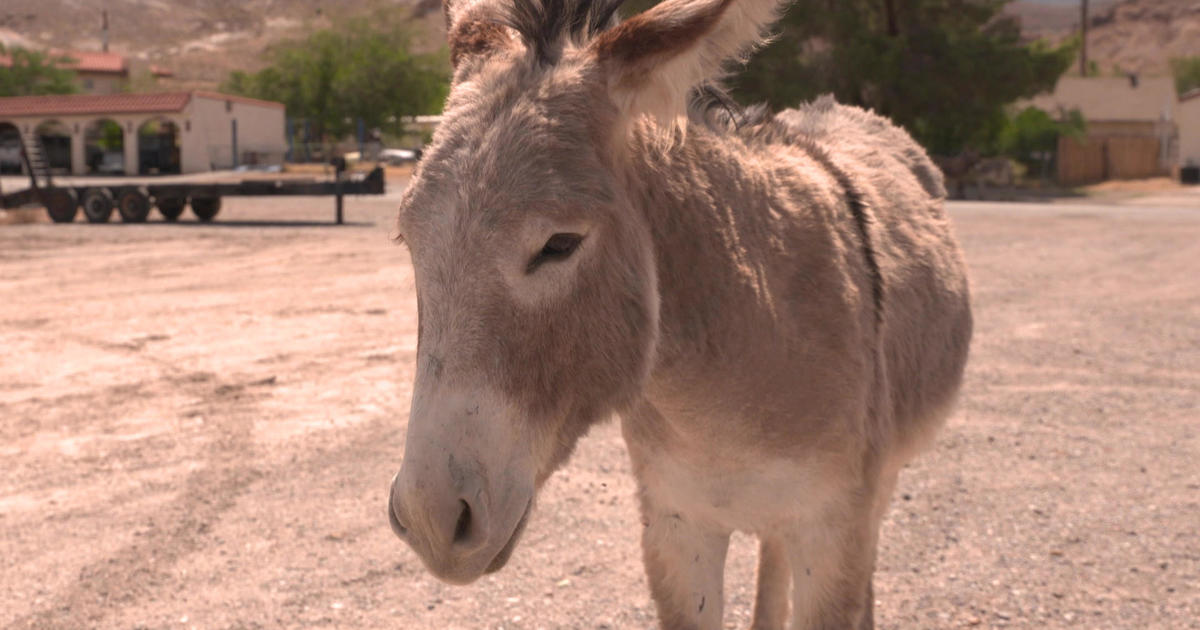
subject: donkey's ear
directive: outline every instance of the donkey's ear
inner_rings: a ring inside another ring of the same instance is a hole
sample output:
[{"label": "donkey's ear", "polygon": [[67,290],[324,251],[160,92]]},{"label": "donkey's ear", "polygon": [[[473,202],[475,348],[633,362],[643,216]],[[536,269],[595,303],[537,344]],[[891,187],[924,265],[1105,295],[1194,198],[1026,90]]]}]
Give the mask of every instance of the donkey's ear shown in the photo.
[{"label": "donkey's ear", "polygon": [[601,34],[590,43],[590,49],[605,69],[614,101],[626,116],[633,117],[648,113],[661,123],[668,123],[685,114],[686,100],[691,89],[705,80],[716,78],[726,63],[743,60],[764,38],[764,31],[776,18],[782,3],[778,0],[665,0],[654,7]]},{"label": "donkey's ear", "polygon": [[471,0],[443,0],[442,6],[446,21],[448,43],[452,65],[457,70],[464,61],[470,58],[481,58],[486,57],[512,44],[512,40],[505,28],[491,20],[484,10]]}]

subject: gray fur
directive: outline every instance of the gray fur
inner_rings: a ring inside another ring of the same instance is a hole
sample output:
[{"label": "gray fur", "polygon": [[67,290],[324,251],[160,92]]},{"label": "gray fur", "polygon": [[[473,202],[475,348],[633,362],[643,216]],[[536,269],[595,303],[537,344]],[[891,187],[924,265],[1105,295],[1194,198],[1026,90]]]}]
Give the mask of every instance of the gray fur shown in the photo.
[{"label": "gray fur", "polygon": [[[943,208],[945,192],[940,174],[912,138],[884,118],[825,98],[778,114],[723,105],[693,108],[689,123],[664,123],[661,114],[701,84],[682,80],[713,67],[707,52],[743,50],[778,7],[763,0],[669,0],[626,24],[568,40],[556,54],[542,55],[529,34],[474,47],[458,69],[442,123],[401,204],[399,227],[412,252],[420,310],[418,362],[404,463],[390,496],[389,519],[436,576],[464,583],[504,565],[526,523],[534,495],[592,424],[618,414],[638,482],[646,575],[665,628],[722,628],[724,556],[731,531],[747,531],[763,539],[754,628],[780,628],[790,613],[792,628],[869,628],[873,625],[871,579],[880,524],[900,467],[930,441],[950,410],[961,381],[972,329],[965,267]],[[583,237],[573,254],[532,265],[551,236],[564,232]],[[641,40],[659,36],[639,57]]]}]

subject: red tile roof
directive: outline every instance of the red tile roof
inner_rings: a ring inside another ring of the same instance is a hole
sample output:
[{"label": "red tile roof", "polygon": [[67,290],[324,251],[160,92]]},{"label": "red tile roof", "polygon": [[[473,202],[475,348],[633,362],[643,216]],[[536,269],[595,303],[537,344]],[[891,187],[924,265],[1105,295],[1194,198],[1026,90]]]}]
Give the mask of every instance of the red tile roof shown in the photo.
[{"label": "red tile roof", "polygon": [[[62,64],[63,68],[82,73],[98,73],[124,75],[128,73],[128,66],[126,58],[118,53],[86,51],[49,51],[54,58],[65,57],[70,58],[70,62]],[[7,67],[11,65],[11,55],[0,55],[0,67]]]},{"label": "red tile roof", "polygon": [[9,116],[52,116],[56,115],[181,112],[191,99],[191,92],[169,92],[163,93],[76,94],[63,95],[25,96],[0,98],[0,117]]},{"label": "red tile roof", "polygon": [[101,73],[114,74],[125,74],[129,71],[127,61],[124,56],[116,53],[106,52],[78,51],[55,51],[55,54],[69,57],[72,61],[63,66],[77,72]]},{"label": "red tile roof", "polygon": [[266,107],[285,108],[281,103],[213,92],[195,91],[189,92],[91,94],[28,96],[0,98],[0,117],[75,115],[89,114],[154,113],[182,112],[193,97],[215,100],[225,100]]}]

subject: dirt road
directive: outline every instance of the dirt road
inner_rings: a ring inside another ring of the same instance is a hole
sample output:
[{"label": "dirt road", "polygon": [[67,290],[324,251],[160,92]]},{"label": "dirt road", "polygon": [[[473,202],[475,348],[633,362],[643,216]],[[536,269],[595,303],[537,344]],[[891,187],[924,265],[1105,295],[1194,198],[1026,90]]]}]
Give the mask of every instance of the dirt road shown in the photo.
[{"label": "dirt road", "polygon": [[[388,483],[401,461],[416,338],[415,303],[406,251],[388,241],[396,198],[350,200],[347,228],[270,222],[329,219],[329,200],[232,200],[216,225],[12,225],[0,227],[0,609],[0,628],[234,629],[256,628],[648,628],[654,620],[639,559],[637,519],[627,459],[614,423],[596,429],[544,491],[523,543],[506,569],[467,588],[435,582],[389,530],[384,511]],[[1160,201],[1145,207],[954,205],[952,211],[971,266],[978,330],[962,403],[932,452],[905,471],[884,530],[876,587],[881,628],[1200,628],[1200,211]],[[726,617],[731,627],[747,628],[753,591],[751,541],[739,536],[730,555]]]}]

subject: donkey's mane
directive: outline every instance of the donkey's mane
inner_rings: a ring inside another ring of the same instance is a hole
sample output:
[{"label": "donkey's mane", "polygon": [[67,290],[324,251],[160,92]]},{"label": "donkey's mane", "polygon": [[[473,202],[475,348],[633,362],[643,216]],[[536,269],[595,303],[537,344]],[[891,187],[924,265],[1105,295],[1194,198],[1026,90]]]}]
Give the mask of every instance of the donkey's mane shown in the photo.
[{"label": "donkey's mane", "polygon": [[[495,5],[492,20],[514,30],[532,52],[538,64],[552,65],[558,61],[565,43],[569,41],[580,44],[615,26],[619,20],[617,12],[627,0],[502,0]],[[764,104],[745,107],[735,101],[719,80],[711,79],[691,88],[687,104],[687,117],[690,123],[700,125],[716,133],[736,133],[772,120],[774,112]]]},{"label": "donkey's mane", "polygon": [[626,0],[506,0],[498,9],[497,21],[515,30],[533,53],[538,62],[549,65],[555,63],[560,56],[564,43],[569,40],[578,42],[586,40],[616,24],[616,12]]}]

